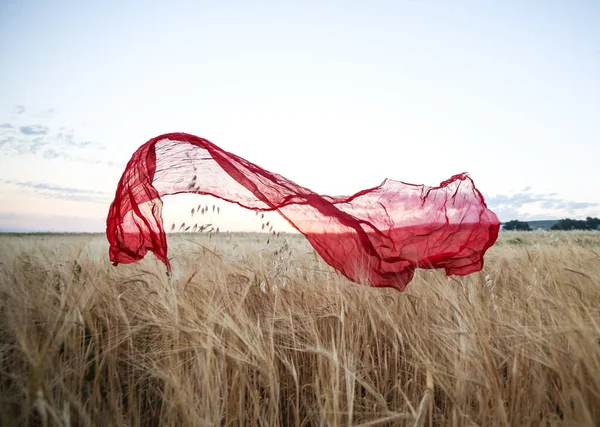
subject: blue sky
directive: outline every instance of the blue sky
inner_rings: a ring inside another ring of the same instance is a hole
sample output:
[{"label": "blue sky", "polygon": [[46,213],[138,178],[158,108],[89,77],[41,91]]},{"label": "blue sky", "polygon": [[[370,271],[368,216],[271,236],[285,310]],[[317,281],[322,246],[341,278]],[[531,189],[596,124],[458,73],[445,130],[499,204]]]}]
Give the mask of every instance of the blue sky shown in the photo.
[{"label": "blue sky", "polygon": [[[158,134],[177,131],[193,133],[318,192],[334,195],[349,194],[378,184],[385,178],[435,186],[452,175],[467,170],[500,220],[600,216],[600,1],[478,1],[448,0],[305,2],[106,1],[102,2],[22,1],[0,3],[0,54],[4,65],[0,74],[0,230],[103,231],[106,214],[124,165],[138,146]],[[174,197],[165,201],[165,222],[184,221],[196,199]],[[249,214],[227,207],[229,215],[221,218],[221,229],[244,228]]]}]

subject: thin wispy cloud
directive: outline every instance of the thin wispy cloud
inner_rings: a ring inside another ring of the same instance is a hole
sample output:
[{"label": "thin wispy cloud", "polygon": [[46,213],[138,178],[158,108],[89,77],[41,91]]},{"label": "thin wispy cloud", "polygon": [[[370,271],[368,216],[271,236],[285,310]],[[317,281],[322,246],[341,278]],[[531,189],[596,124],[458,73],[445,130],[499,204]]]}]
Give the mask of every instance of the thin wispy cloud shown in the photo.
[{"label": "thin wispy cloud", "polygon": [[[501,194],[487,197],[486,201],[489,205],[502,206],[520,206],[524,204],[541,202],[552,201],[556,200],[556,193],[540,193],[538,194],[526,192],[515,193],[517,194],[505,195]],[[528,187],[523,191],[528,191],[530,187]]]},{"label": "thin wispy cloud", "polygon": [[64,153],[60,153],[52,149],[48,149],[43,152],[43,157],[46,159],[51,159],[64,158],[68,160],[72,159],[68,155]]},{"label": "thin wispy cloud", "polygon": [[[101,159],[95,152],[107,150],[106,145],[82,138],[72,129],[60,127],[57,131],[42,123],[29,124],[25,123],[19,123],[26,115],[22,118],[14,119],[13,123],[5,122],[0,125],[0,150],[9,155],[36,155],[49,160],[58,159],[112,167],[120,167],[126,164],[125,160],[120,161]],[[56,111],[51,108],[44,111],[43,115],[52,115]],[[24,106],[17,106],[16,109],[22,113],[26,111]]]},{"label": "thin wispy cloud", "polygon": [[56,232],[67,232],[75,230],[79,232],[97,232],[102,230],[105,226],[105,217],[99,217],[90,218],[64,215],[37,215],[7,212],[0,212],[0,232],[41,232],[45,231]]},{"label": "thin wispy cloud", "polygon": [[111,194],[107,192],[103,191],[61,186],[46,183],[17,181],[10,181],[0,180],[0,182],[17,187],[20,189],[36,195],[36,196],[57,199],[88,202],[101,203],[105,204],[111,202]]},{"label": "thin wispy cloud", "polygon": [[486,203],[499,217],[503,221],[515,219],[527,220],[544,219],[553,219],[567,217],[583,217],[596,214],[600,211],[600,203],[581,202],[562,199],[558,197],[556,193],[535,193],[531,191],[531,187],[528,186],[521,192],[513,194],[502,194],[486,197]]},{"label": "thin wispy cloud", "polygon": [[33,154],[42,153],[44,148],[49,144],[46,138],[48,131],[46,127],[38,125],[23,126],[11,125],[8,126],[4,126],[0,127],[0,149],[7,154],[14,154],[21,155],[29,153]]},{"label": "thin wispy cloud", "polygon": [[19,129],[22,134],[27,135],[43,135],[48,133],[48,128],[44,126],[40,125],[32,125],[28,126],[20,126]]},{"label": "thin wispy cloud", "polygon": [[25,106],[21,105],[17,105],[15,108],[15,114],[20,115],[26,112]]},{"label": "thin wispy cloud", "polygon": [[87,141],[89,140],[83,141],[77,140],[73,131],[67,132],[69,131],[60,131],[56,136],[56,140],[61,144],[72,147],[77,147],[82,148],[89,147],[95,144],[91,141]]},{"label": "thin wispy cloud", "polygon": [[0,149],[5,149],[5,147],[14,146],[12,147],[16,146],[15,142],[15,138],[9,135],[1,135],[0,133]]}]

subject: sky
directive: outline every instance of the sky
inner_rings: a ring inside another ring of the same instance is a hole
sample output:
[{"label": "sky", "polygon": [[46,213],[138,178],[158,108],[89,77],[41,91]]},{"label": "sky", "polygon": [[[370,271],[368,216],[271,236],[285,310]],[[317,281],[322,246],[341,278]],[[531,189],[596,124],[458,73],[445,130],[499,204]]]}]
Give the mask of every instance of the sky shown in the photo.
[{"label": "sky", "polygon": [[[118,1],[0,1],[0,149],[0,231],[104,231],[107,211],[126,163],[137,148],[152,137],[169,132],[188,132],[208,139],[225,149],[322,194],[345,195],[378,185],[385,178],[434,186],[458,173],[467,171],[501,221],[600,216],[600,1],[480,1],[454,0],[360,1]],[[184,221],[197,202],[212,205],[215,201],[180,195],[165,198],[164,223]],[[253,213],[221,204],[220,229],[253,229],[260,226]]]}]

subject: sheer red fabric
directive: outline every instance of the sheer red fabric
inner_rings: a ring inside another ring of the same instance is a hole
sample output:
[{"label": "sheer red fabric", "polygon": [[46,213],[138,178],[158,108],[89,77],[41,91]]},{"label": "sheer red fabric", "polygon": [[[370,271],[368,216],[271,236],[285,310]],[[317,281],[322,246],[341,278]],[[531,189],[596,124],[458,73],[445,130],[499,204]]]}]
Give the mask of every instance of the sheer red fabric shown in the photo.
[{"label": "sheer red fabric", "polygon": [[465,275],[482,269],[485,251],[493,245],[498,235],[500,223],[495,214],[487,208],[483,197],[467,174],[456,175],[436,187],[409,184],[387,179],[379,186],[361,191],[351,196],[332,197],[319,194],[224,150],[205,139],[185,133],[170,133],[151,139],[135,152],[123,173],[107,218],[107,235],[110,245],[110,258],[114,265],[139,261],[150,250],[171,269],[167,254],[167,242],[162,219],[162,196],[183,193],[211,195],[251,210],[277,211],[296,229],[304,235],[323,259],[352,281],[378,287],[392,287],[402,291],[413,277],[416,268],[443,268],[448,275]]}]

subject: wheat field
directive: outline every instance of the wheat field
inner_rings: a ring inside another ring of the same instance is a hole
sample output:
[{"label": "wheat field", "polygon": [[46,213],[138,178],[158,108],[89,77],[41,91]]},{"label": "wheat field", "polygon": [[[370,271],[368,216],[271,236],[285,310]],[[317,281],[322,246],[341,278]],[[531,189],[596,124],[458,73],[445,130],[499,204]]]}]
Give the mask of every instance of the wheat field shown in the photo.
[{"label": "wheat field", "polygon": [[107,257],[108,245],[104,235],[0,235],[0,424],[64,426],[236,426],[439,425],[455,426],[600,425],[600,232],[502,232],[496,245],[489,250],[483,271],[464,277],[446,277],[441,271],[419,271],[404,293],[353,284],[322,262],[302,236],[289,235],[170,233],[169,237],[172,275],[150,254],[140,263],[113,267]]}]

